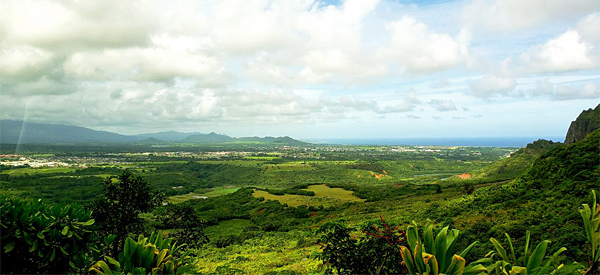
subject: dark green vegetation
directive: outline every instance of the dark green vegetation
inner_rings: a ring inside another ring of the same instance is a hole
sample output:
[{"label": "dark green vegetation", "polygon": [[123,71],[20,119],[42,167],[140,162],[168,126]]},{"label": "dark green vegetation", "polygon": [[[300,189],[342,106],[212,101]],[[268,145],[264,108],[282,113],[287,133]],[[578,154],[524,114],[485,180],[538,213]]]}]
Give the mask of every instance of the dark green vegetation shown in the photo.
[{"label": "dark green vegetation", "polygon": [[[560,251],[548,268],[557,268],[559,263],[565,263],[563,271],[579,272],[591,266],[596,256],[590,256],[594,246],[587,236],[581,214],[577,210],[582,204],[594,201],[589,191],[599,187],[599,134],[598,130],[584,140],[568,145],[539,140],[522,149],[510,148],[360,146],[266,146],[262,144],[197,145],[183,146],[134,145],[132,152],[124,145],[103,147],[98,151],[78,146],[22,147],[23,156],[2,156],[3,161],[18,161],[22,157],[31,160],[18,166],[0,166],[0,188],[3,199],[16,202],[1,205],[24,205],[23,200],[31,201],[34,212],[46,213],[35,206],[39,198],[50,207],[82,208],[63,204],[77,202],[95,212],[71,223],[81,227],[68,229],[63,236],[65,218],[55,227],[34,227],[29,235],[39,231],[58,232],[56,243],[70,255],[85,254],[81,261],[68,257],[59,266],[57,260],[35,268],[28,264],[26,272],[49,272],[54,264],[72,272],[87,270],[95,263],[97,271],[130,271],[141,266],[127,265],[124,242],[130,246],[153,243],[153,250],[173,256],[173,266],[186,265],[195,273],[211,273],[326,272],[333,269],[345,273],[412,272],[404,264],[400,246],[406,247],[414,255],[416,248],[411,242],[417,234],[423,242],[430,237],[421,233],[404,236],[409,230],[431,232],[431,239],[450,238],[448,232],[460,232],[460,238],[452,237],[454,247],[442,255],[426,247],[425,253],[435,256],[440,273],[450,270],[453,259],[466,270],[499,263],[499,270],[508,270],[508,262],[514,267],[527,267],[523,257],[530,257],[538,245],[543,243],[546,249],[542,255],[542,267],[554,253]],[[23,236],[15,234],[14,248],[6,247],[4,224],[11,224],[3,213],[2,249],[12,251],[3,255],[2,261],[13,253],[38,253],[31,246]],[[84,229],[91,235],[87,242],[75,245],[67,244],[69,233]],[[160,230],[174,242],[188,244],[183,248],[158,245],[155,230]],[[158,268],[167,273],[167,261],[149,257],[144,268]],[[511,251],[505,233],[517,253],[507,253],[507,262],[491,237],[507,251]],[[71,167],[33,168],[51,162],[66,163]],[[414,219],[420,225],[431,219],[431,227],[408,229]],[[22,259],[43,261],[52,250],[42,250],[40,257]],[[109,233],[117,235],[113,242],[104,242]],[[170,201],[180,203],[163,205],[163,194]],[[479,263],[491,251],[497,254]],[[78,246],[79,252],[68,251]],[[422,264],[415,261],[415,269]],[[584,265],[573,265],[574,260]],[[93,224],[84,225],[94,218]],[[527,246],[530,252],[522,253]]]}]

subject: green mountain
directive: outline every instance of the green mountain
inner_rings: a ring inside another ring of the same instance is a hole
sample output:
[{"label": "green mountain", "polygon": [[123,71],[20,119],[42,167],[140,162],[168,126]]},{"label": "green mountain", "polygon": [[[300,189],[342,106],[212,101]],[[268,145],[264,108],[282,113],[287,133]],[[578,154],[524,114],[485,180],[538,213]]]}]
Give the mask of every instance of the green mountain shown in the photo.
[{"label": "green mountain", "polygon": [[567,144],[573,143],[583,139],[590,133],[597,129],[600,129],[600,104],[594,109],[589,109],[584,111],[578,116],[576,120],[571,123],[566,135],[565,142]]},{"label": "green mountain", "polygon": [[171,142],[178,142],[185,139],[190,136],[194,135],[198,135],[201,133],[189,133],[173,131],[167,131],[165,132],[149,133],[134,135],[140,139],[151,138],[162,141]]},{"label": "green mountain", "polygon": [[136,137],[117,134],[105,131],[98,131],[82,127],[54,124],[38,123],[9,120],[0,120],[0,143],[5,144],[31,144],[54,143],[103,143],[130,142],[137,141]]},{"label": "green mountain", "polygon": [[191,135],[180,141],[183,142],[204,143],[218,143],[229,142],[233,140],[234,139],[226,135],[221,134],[217,134],[213,132],[212,132],[208,134],[201,134]]}]

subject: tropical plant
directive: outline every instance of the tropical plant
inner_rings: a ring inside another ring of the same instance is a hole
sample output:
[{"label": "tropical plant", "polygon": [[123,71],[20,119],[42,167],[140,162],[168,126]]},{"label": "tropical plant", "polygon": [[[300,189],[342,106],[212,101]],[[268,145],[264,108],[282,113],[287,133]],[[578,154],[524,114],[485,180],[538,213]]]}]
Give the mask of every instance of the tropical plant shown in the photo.
[{"label": "tropical plant", "polygon": [[94,221],[91,217],[91,212],[77,205],[62,205],[48,206],[40,200],[29,202],[17,199],[0,196],[0,214],[2,253],[1,255],[2,273],[16,273],[20,274],[43,273],[62,274],[70,272],[78,272],[86,269],[89,262],[99,251],[101,243],[94,233]]},{"label": "tropical plant", "polygon": [[505,233],[510,251],[508,253],[496,239],[490,237],[490,240],[496,250],[489,253],[492,258],[498,254],[501,258],[487,268],[490,274],[546,274],[558,272],[564,265],[558,265],[557,267],[552,263],[557,262],[557,257],[563,252],[567,250],[564,246],[557,251],[544,263],[543,263],[546,253],[547,247],[550,242],[549,240],[545,240],[539,243],[529,256],[530,240],[530,233],[528,230],[526,233],[524,252],[521,257],[517,257],[512,241],[509,235]]},{"label": "tropical plant", "polygon": [[592,196],[594,201],[591,207],[587,204],[583,204],[579,211],[582,217],[586,234],[586,237],[591,246],[590,261],[590,265],[589,269],[584,274],[592,273],[596,274],[600,272],[600,206],[596,201],[596,194],[594,190],[592,190]]},{"label": "tropical plant", "polygon": [[181,252],[185,244],[178,245],[170,238],[163,238],[162,233],[151,233],[150,238],[146,238],[140,234],[136,242],[131,238],[126,239],[123,250],[118,257],[118,261],[111,257],[107,256],[104,257],[106,261],[101,260],[95,263],[89,270],[101,275],[110,274],[182,274],[189,271],[187,262],[190,258],[189,255],[190,251]]},{"label": "tropical plant", "polygon": [[407,238],[409,247],[401,246],[400,251],[404,264],[407,269],[409,274],[472,274],[487,273],[487,269],[482,264],[489,263],[491,260],[487,258],[481,259],[466,265],[466,261],[464,258],[469,252],[478,242],[473,242],[459,254],[454,254],[454,248],[459,234],[459,230],[446,227],[442,228],[434,238],[432,222],[428,221],[424,227],[422,240],[418,235],[418,225],[413,220],[413,225],[407,226]]}]

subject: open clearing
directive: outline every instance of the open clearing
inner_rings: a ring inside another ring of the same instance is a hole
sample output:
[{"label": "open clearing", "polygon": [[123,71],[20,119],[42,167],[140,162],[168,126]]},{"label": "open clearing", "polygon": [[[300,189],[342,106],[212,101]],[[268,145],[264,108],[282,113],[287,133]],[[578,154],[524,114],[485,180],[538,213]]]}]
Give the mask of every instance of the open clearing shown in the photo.
[{"label": "open clearing", "polygon": [[266,200],[278,200],[280,203],[295,207],[302,205],[311,206],[322,206],[326,207],[347,202],[364,202],[364,200],[353,195],[351,191],[340,188],[331,188],[324,184],[320,185],[312,185],[303,190],[313,191],[316,196],[307,196],[290,194],[280,195],[274,195],[262,190],[254,190],[253,195],[255,197],[262,197]]}]

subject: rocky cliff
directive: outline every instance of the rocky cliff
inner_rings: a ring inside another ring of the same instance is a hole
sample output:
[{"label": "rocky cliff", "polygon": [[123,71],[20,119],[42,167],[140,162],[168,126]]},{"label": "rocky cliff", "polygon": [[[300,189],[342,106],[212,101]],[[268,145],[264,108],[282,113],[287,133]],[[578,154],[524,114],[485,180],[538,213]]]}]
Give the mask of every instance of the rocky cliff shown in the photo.
[{"label": "rocky cliff", "polygon": [[596,129],[600,129],[600,104],[594,108],[596,109],[591,109],[585,110],[578,116],[576,120],[571,123],[566,136],[564,143],[569,144],[582,140],[590,133]]}]

